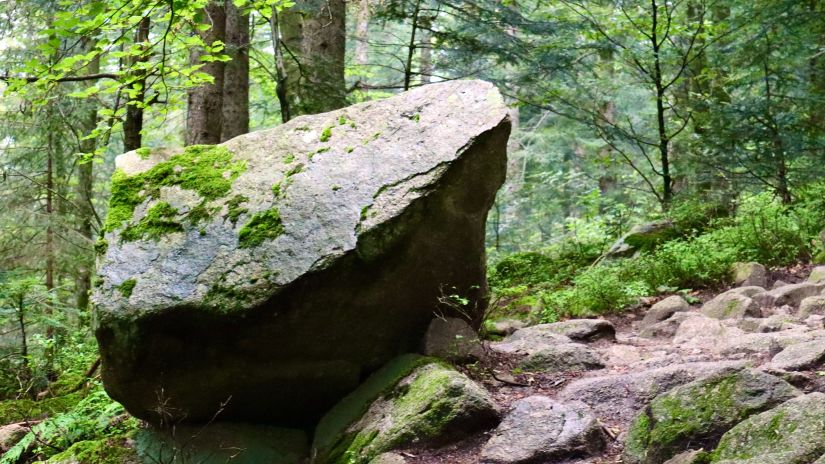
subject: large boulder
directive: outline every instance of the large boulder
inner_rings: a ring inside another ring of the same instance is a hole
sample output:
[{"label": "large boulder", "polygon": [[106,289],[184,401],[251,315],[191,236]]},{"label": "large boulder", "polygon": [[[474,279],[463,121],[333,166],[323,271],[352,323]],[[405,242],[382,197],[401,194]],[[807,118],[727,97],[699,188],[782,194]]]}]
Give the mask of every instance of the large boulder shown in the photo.
[{"label": "large boulder", "polygon": [[[486,215],[504,178],[510,122],[501,96],[491,84],[477,81],[455,81],[422,87],[385,100],[368,102],[325,114],[299,117],[274,129],[243,135],[217,146],[195,146],[176,151],[143,149],[118,156],[104,238],[99,244],[98,276],[94,293],[96,332],[103,361],[103,378],[107,391],[137,417],[158,422],[161,413],[194,421],[210,419],[224,402],[221,419],[261,421],[286,425],[311,423],[360,383],[361,378],[399,354],[416,350],[435,311],[448,317],[466,313],[476,326],[480,325],[486,291],[484,240]],[[438,304],[447,293],[468,300],[464,308]]]},{"label": "large boulder", "polygon": [[677,387],[657,397],[637,416],[629,430],[624,452],[623,462],[630,464],[659,464],[691,446],[708,448],[714,446],[721,435],[739,422],[754,414],[761,412],[799,395],[798,391],[786,382],[768,374],[746,369],[735,373],[714,376]]},{"label": "large boulder", "polygon": [[498,422],[499,412],[493,399],[485,389],[452,368],[428,358],[407,355],[395,359],[371,376],[368,380],[325,415],[316,428],[312,454],[317,464],[366,464],[383,453],[415,444],[417,447],[445,444],[490,427]]},{"label": "large boulder", "polygon": [[807,464],[812,463],[825,454],[825,393],[811,393],[788,401],[778,407],[754,416],[742,422],[723,435],[716,450],[712,453],[710,462],[721,464]]},{"label": "large boulder", "polygon": [[672,239],[678,236],[678,230],[672,221],[668,220],[661,220],[640,224],[632,227],[629,232],[616,241],[607,252],[607,256],[612,257],[623,257],[630,256],[640,251],[649,251],[653,249],[662,242]]}]

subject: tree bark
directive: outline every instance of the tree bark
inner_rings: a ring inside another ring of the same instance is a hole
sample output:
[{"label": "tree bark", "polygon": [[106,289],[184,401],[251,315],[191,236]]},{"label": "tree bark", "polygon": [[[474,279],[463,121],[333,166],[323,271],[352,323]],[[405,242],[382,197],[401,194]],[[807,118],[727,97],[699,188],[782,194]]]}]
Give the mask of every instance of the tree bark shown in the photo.
[{"label": "tree bark", "polygon": [[[140,148],[142,144],[142,136],[146,79],[144,77],[136,80],[135,83],[139,85],[140,89],[134,95],[130,96],[129,101],[126,107],[126,115],[123,126],[123,134],[124,151],[131,151]],[[135,44],[143,44],[144,50],[148,48],[149,33],[150,27],[150,18],[146,17],[141,20],[135,33]],[[147,61],[149,57],[145,54],[133,59],[132,65]],[[145,74],[144,70],[139,73]]]},{"label": "tree bark", "polygon": [[369,26],[371,17],[370,4],[370,0],[359,0],[356,19],[355,38],[356,42],[355,44],[354,65],[361,67],[369,65]]},{"label": "tree bark", "polygon": [[232,58],[225,66],[223,89],[223,108],[221,141],[225,141],[242,134],[249,132],[249,46],[250,38],[249,15],[239,10],[232,0],[226,0],[226,53]]},{"label": "tree bark", "polygon": [[285,49],[286,84],[285,95],[289,102],[289,106],[292,117],[303,114],[314,114],[334,110],[347,105],[344,72],[345,40],[345,0],[297,0],[294,6],[280,14],[280,29]]},{"label": "tree bark", "polygon": [[[186,145],[203,144],[217,144],[221,141],[222,114],[225,64],[220,61],[209,61],[199,70],[212,77],[213,81],[188,90],[188,111],[185,141]],[[223,0],[210,0],[203,10],[201,23],[210,25],[209,30],[196,32],[202,39],[207,46],[212,46],[216,41],[225,42],[226,36],[226,13]],[[197,47],[190,52],[190,63],[195,64],[203,63],[201,59],[206,53],[204,49]]]},{"label": "tree bark", "polygon": [[[94,163],[92,157],[78,162],[77,173],[77,181],[78,231],[89,246],[94,242],[93,221],[94,217],[93,194],[93,169]],[[83,310],[88,309],[93,261],[90,256],[83,256],[80,261],[76,278],[76,300],[78,309]],[[81,117],[81,130],[84,135],[90,133],[98,126],[98,109],[95,100],[85,101],[86,107]],[[80,153],[91,154],[96,151],[96,138],[88,138],[80,141]],[[98,57],[91,61],[87,67],[88,73],[97,73],[100,69],[100,61]]]}]

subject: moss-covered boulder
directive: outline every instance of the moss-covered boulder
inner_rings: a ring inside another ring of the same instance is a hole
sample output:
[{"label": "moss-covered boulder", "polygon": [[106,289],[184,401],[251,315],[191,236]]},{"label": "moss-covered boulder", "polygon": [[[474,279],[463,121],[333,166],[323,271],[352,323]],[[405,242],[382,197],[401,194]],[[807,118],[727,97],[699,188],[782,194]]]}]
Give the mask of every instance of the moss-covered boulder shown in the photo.
[{"label": "moss-covered boulder", "polygon": [[788,401],[773,409],[751,417],[734,427],[723,436],[716,449],[707,461],[717,464],[809,464],[814,462],[825,454],[825,393],[811,393]]},{"label": "moss-covered boulder", "polygon": [[[455,81],[422,87],[384,100],[368,102],[325,114],[302,116],[275,128],[241,136],[217,146],[196,146],[178,150],[143,149],[118,156],[104,235],[99,244],[98,275],[93,296],[106,390],[135,416],[158,423],[161,402],[164,413],[194,421],[210,419],[227,399],[221,419],[308,425],[358,385],[361,379],[400,353],[416,351],[433,314],[467,317],[476,328],[480,325],[487,292],[484,238],[486,215],[505,176],[506,146],[510,125],[503,98],[491,84],[478,81]],[[465,302],[464,308],[456,308],[452,301]],[[445,295],[457,295],[446,304]]]},{"label": "moss-covered boulder", "polygon": [[412,445],[416,447],[445,444],[495,425],[499,417],[499,411],[487,391],[462,374],[450,367],[434,360],[413,355],[407,355],[393,360],[373,375],[361,386],[332,409],[320,422],[316,429],[312,452],[318,464],[366,464],[382,453]]},{"label": "moss-covered boulder", "polygon": [[739,422],[754,414],[761,412],[796,396],[800,393],[792,386],[777,377],[747,369],[732,373],[714,376],[677,387],[657,397],[636,417],[629,430],[626,441],[623,462],[630,464],[658,464],[691,447],[698,448],[703,447],[712,448],[721,435]]},{"label": "moss-covered boulder", "polygon": [[630,231],[614,243],[606,254],[611,257],[620,257],[629,256],[641,251],[649,251],[653,249],[658,245],[668,240],[678,237],[679,233],[677,228],[671,220],[660,220],[634,226]]}]

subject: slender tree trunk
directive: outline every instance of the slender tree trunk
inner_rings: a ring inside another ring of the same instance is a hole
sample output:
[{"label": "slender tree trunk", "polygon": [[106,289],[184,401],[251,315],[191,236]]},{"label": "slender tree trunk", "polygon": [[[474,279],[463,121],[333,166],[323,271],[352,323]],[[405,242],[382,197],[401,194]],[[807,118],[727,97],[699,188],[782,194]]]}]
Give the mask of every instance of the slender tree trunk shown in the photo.
[{"label": "slender tree trunk", "polygon": [[407,51],[407,57],[405,62],[404,77],[404,91],[409,90],[411,83],[413,72],[413,60],[417,46],[417,36],[419,25],[419,18],[421,7],[421,0],[416,0],[415,8],[412,17],[412,22],[410,34],[410,38]]},{"label": "slender tree trunk", "polygon": [[371,17],[370,0],[358,0],[358,7],[356,19],[355,38],[356,41],[355,45],[354,64],[357,66],[362,67],[369,64],[369,26]]},{"label": "slender tree trunk", "polygon": [[[203,144],[218,144],[221,138],[223,94],[225,64],[220,61],[209,61],[200,70],[212,77],[213,82],[194,87],[188,91],[188,109],[186,135],[185,139],[186,145]],[[223,0],[210,0],[202,12],[202,24],[210,25],[209,30],[197,32],[208,47],[212,46],[216,41],[225,42],[226,36],[226,13]],[[201,59],[205,54],[205,50],[198,47],[190,51],[190,63],[195,64],[202,63]]]},{"label": "slender tree trunk", "polygon": [[271,36],[274,53],[276,73],[276,92],[279,102],[282,121],[284,123],[288,122],[292,117],[290,103],[287,74],[287,68],[283,49],[285,48],[282,41],[281,22],[280,14],[276,6],[271,7],[271,17],[270,21],[271,31]]},{"label": "slender tree trunk", "polygon": [[669,208],[673,195],[673,182],[671,171],[669,154],[670,144],[666,121],[665,98],[665,87],[663,79],[660,51],[661,45],[658,34],[658,6],[655,0],[651,0],[652,10],[651,42],[653,51],[654,65],[652,76],[656,94],[656,108],[657,126],[659,142],[658,146],[660,158],[662,187],[661,205],[664,210]]},{"label": "slender tree trunk", "polygon": [[[129,98],[129,102],[126,107],[126,115],[123,126],[123,134],[124,151],[130,151],[135,150],[141,147],[142,143],[142,138],[146,78],[140,78],[135,83],[139,86],[139,90],[134,95]],[[147,44],[149,39],[150,23],[150,18],[146,17],[139,22],[138,27],[135,33],[135,44]],[[133,60],[132,65],[148,61],[148,55],[143,54]],[[143,45],[144,50],[148,50],[148,46]],[[145,72],[140,71],[142,75]]]},{"label": "slender tree trunk", "polygon": [[428,17],[424,18],[422,16],[419,35],[420,37],[419,44],[420,49],[419,64],[420,82],[423,84],[427,84],[431,82],[432,76],[434,70],[431,39],[431,18]]},{"label": "slender tree trunk", "polygon": [[344,72],[345,38],[345,0],[297,0],[294,6],[280,13],[279,26],[282,40],[281,44],[285,49],[286,98],[289,102],[290,117],[304,114],[314,114],[334,110],[347,105]]},{"label": "slender tree trunk", "polygon": [[225,66],[223,93],[223,108],[221,141],[225,141],[242,134],[249,132],[249,45],[250,39],[249,16],[238,9],[232,0],[226,0],[226,40],[227,54],[232,58]]},{"label": "slender tree trunk", "polygon": [[[94,213],[93,198],[93,169],[94,163],[92,157],[79,162],[77,166],[77,182],[78,232],[85,240],[89,249],[94,241],[93,222]],[[80,260],[76,280],[76,299],[78,309],[83,310],[87,309],[89,301],[89,291],[91,287],[91,280],[93,261],[90,256],[83,256]],[[84,114],[80,115],[81,123],[81,130],[83,134],[88,134],[96,128],[98,123],[98,109],[95,100],[87,100]],[[80,152],[87,154],[95,153],[96,147],[96,138],[90,138],[80,141]],[[100,72],[100,63],[99,58],[94,58],[87,67],[87,73],[94,74]],[[91,40],[86,46],[90,48]]]}]

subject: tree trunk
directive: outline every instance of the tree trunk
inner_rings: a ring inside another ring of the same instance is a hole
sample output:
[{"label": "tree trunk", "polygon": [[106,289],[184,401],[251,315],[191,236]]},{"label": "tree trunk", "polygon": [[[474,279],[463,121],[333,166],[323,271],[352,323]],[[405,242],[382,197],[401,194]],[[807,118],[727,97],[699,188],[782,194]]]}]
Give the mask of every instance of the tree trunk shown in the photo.
[{"label": "tree trunk", "polygon": [[420,83],[425,84],[430,83],[434,69],[433,64],[431,37],[431,19],[422,17],[421,22],[421,27],[419,32],[420,40],[419,45],[420,49],[419,62]]},{"label": "tree trunk", "polygon": [[369,25],[371,16],[370,5],[370,0],[359,0],[356,19],[355,38],[356,42],[355,45],[354,64],[360,68],[369,64]]},{"label": "tree trunk", "polygon": [[[220,61],[209,61],[199,70],[212,77],[213,82],[205,84],[189,89],[188,94],[188,107],[187,124],[185,141],[186,145],[203,144],[216,144],[220,142],[221,137],[224,76],[225,64]],[[223,0],[210,0],[203,10],[201,23],[211,25],[207,31],[196,31],[208,48],[217,41],[225,42],[226,36],[226,13]],[[202,63],[201,58],[206,54],[204,49],[197,47],[190,52],[190,63],[195,64]]]},{"label": "tree trunk", "polygon": [[303,114],[314,114],[334,110],[347,105],[344,72],[345,38],[345,0],[297,0],[294,6],[280,14],[280,29],[285,49],[286,85],[285,93],[292,117]]},{"label": "tree trunk", "polygon": [[249,132],[249,43],[250,39],[249,16],[238,9],[232,0],[226,0],[226,53],[231,57],[231,61],[226,62],[223,87],[223,108],[221,141],[225,141],[242,134]]},{"label": "tree trunk", "polygon": [[[77,169],[77,180],[78,232],[84,239],[90,249],[94,241],[93,222],[94,213],[93,198],[93,159],[90,157],[79,162]],[[93,261],[90,256],[82,256],[80,260],[76,280],[76,300],[78,309],[83,310],[88,308]],[[98,109],[95,100],[90,99],[85,102],[87,106],[80,117],[81,123],[81,133],[89,135],[98,125]],[[96,138],[88,138],[80,141],[80,153],[91,154],[96,151]],[[99,57],[92,60],[87,67],[87,73],[94,74],[100,71]]]},{"label": "tree trunk", "polygon": [[[140,88],[134,95],[130,96],[129,101],[126,107],[126,115],[123,126],[123,134],[124,151],[131,151],[140,148],[142,144],[142,136],[146,79],[144,77],[139,79],[135,82]],[[139,22],[138,27],[135,33],[135,44],[144,44],[144,49],[148,49],[148,45],[150,25],[150,19],[146,17]],[[132,65],[147,61],[149,57],[145,54],[133,59]],[[141,75],[145,74],[145,71],[140,71]]]}]

